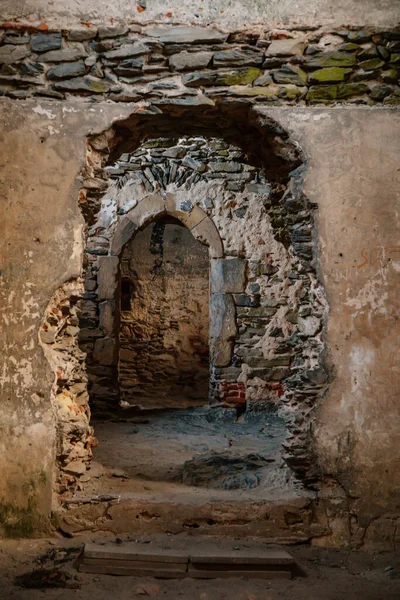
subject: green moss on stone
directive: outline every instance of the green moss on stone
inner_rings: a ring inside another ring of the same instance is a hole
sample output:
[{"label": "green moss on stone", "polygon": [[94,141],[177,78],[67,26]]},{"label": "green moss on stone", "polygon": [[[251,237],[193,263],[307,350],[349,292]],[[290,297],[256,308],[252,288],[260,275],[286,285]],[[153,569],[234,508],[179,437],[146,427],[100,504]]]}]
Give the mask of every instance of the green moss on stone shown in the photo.
[{"label": "green moss on stone", "polygon": [[294,86],[288,86],[286,87],[280,87],[278,94],[278,97],[281,98],[289,100],[296,100],[307,88],[302,89],[298,87]]},{"label": "green moss on stone", "polygon": [[338,48],[339,51],[350,52],[356,52],[361,50],[362,48],[357,44],[350,42],[349,42],[342,45]]},{"label": "green moss on stone", "polygon": [[388,83],[398,83],[400,74],[398,70],[396,68],[392,68],[384,71],[383,71],[381,75],[383,82]]},{"label": "green moss on stone", "polygon": [[352,72],[352,68],[328,67],[330,68],[325,68],[315,71],[309,75],[309,81],[312,83],[329,83],[340,82],[344,81],[349,77]]},{"label": "green moss on stone", "polygon": [[320,86],[312,86],[307,94],[306,99],[310,102],[315,102],[328,103],[332,101],[349,98],[355,96],[361,95],[368,92],[368,87],[362,83],[351,83],[347,84],[328,85]]},{"label": "green moss on stone", "polygon": [[351,67],[356,65],[356,53],[336,52],[325,52],[317,55],[313,55],[306,59],[304,66],[310,69],[315,68],[340,67]]},{"label": "green moss on stone", "polygon": [[265,86],[254,86],[256,87],[237,85],[239,86],[231,86],[230,92],[238,96],[246,96],[251,97],[262,96],[268,98],[273,98],[277,96],[278,90],[277,86],[272,85],[264,87]]},{"label": "green moss on stone", "polygon": [[360,62],[359,65],[364,71],[373,70],[379,69],[379,68],[383,67],[385,63],[379,58],[374,58],[372,59]]},{"label": "green moss on stone", "polygon": [[396,64],[400,63],[400,53],[395,53],[391,55],[390,59],[390,63],[395,64]]},{"label": "green moss on stone", "polygon": [[215,81],[215,85],[224,85],[228,86],[239,85],[245,85],[250,84],[259,77],[262,70],[252,67],[233,70],[226,73],[217,74]]}]

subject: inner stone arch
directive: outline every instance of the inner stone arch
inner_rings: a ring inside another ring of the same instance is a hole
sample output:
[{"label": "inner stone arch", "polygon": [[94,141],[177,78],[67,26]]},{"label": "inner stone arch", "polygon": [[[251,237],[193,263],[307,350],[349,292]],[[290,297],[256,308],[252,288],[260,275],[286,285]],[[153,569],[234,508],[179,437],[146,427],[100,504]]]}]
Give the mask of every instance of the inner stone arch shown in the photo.
[{"label": "inner stone arch", "polygon": [[[302,191],[305,166],[301,151],[277,123],[242,106],[229,106],[210,111],[184,110],[180,118],[172,111],[162,114],[143,111],[88,139],[88,154],[79,201],[86,221],[85,289],[79,301],[79,350],[84,351],[91,408],[97,417],[116,416],[121,412],[121,396],[118,378],[121,278],[127,275],[121,268],[121,254],[135,236],[152,221],[170,215],[179,220],[199,240],[208,246],[210,269],[210,402],[213,416],[206,417],[223,429],[219,416],[228,415],[230,420],[244,419],[249,431],[276,431],[276,445],[268,450],[274,466],[259,479],[252,477],[268,459],[265,455],[249,475],[246,454],[240,475],[232,475],[233,480],[267,495],[281,486],[317,486],[321,471],[312,444],[312,414],[326,390],[328,377],[321,358],[324,350],[323,331],[327,310],[324,293],[316,273],[314,209]],[[179,481],[202,487],[195,473],[213,463],[216,451],[226,468],[235,451],[223,457],[214,448],[212,457],[205,456],[174,472]],[[67,456],[62,465],[63,472],[72,465]],[[263,433],[259,441],[266,447]]]}]

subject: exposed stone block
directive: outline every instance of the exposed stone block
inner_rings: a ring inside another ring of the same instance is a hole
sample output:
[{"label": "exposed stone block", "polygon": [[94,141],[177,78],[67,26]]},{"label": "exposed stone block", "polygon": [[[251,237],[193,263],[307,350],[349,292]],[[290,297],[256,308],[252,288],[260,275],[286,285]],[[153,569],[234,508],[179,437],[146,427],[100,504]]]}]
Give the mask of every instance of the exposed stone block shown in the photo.
[{"label": "exposed stone block", "polygon": [[182,71],[186,70],[207,68],[211,61],[213,56],[213,52],[208,51],[198,52],[189,52],[185,51],[172,55],[169,61],[170,66],[177,71]]},{"label": "exposed stone block", "polygon": [[216,293],[212,293],[210,296],[210,338],[230,340],[235,336],[237,331],[235,319],[236,310],[232,296],[230,294]]},{"label": "exposed stone block", "polygon": [[132,219],[125,214],[120,220],[116,229],[114,233],[111,245],[111,255],[119,255],[123,248],[126,243],[131,239],[138,227]]},{"label": "exposed stone block", "polygon": [[237,258],[230,258],[222,259],[218,258],[211,260],[210,278],[211,292],[214,293],[239,293],[244,291],[246,284],[245,275],[246,263],[244,260]]},{"label": "exposed stone block", "polygon": [[60,48],[62,43],[62,38],[61,33],[42,33],[32,36],[31,45],[33,52],[46,52],[52,50],[56,50]]},{"label": "exposed stone block", "polygon": [[209,246],[209,252],[211,258],[218,258],[222,257],[223,253],[223,247],[222,242],[217,229],[211,219],[208,217],[203,219],[200,223],[191,229],[192,233],[195,238]]},{"label": "exposed stone block", "polygon": [[166,212],[166,207],[165,202],[161,195],[157,194],[147,196],[142,200],[132,209],[126,214],[126,217],[133,221],[139,227],[143,225],[147,221]]},{"label": "exposed stone block", "polygon": [[18,62],[29,56],[31,53],[27,47],[23,46],[17,46],[9,44],[0,47],[0,64],[10,64]]},{"label": "exposed stone block", "polygon": [[114,298],[118,283],[119,258],[116,256],[100,256],[98,260],[99,261],[98,284],[98,296],[99,300],[113,300]]},{"label": "exposed stone block", "polygon": [[57,66],[50,68],[47,74],[48,79],[53,80],[61,79],[79,76],[85,74],[86,68],[84,62],[78,61],[79,62],[67,63]]},{"label": "exposed stone block", "polygon": [[106,335],[110,335],[115,333],[115,300],[107,300],[100,303],[99,306],[99,311],[100,321],[99,319],[100,326]]},{"label": "exposed stone block", "polygon": [[263,61],[263,56],[260,52],[255,50],[235,48],[235,49],[218,52],[214,53],[213,63],[214,67],[239,66],[259,66]]},{"label": "exposed stone block", "polygon": [[94,361],[101,364],[106,366],[116,364],[117,358],[117,350],[116,339],[112,337],[107,337],[105,338],[97,339],[94,346],[93,357]]},{"label": "exposed stone block", "polygon": [[305,44],[303,40],[294,38],[288,38],[290,39],[273,40],[269,46],[266,51],[266,57],[277,56],[287,56],[302,55],[305,48]]}]

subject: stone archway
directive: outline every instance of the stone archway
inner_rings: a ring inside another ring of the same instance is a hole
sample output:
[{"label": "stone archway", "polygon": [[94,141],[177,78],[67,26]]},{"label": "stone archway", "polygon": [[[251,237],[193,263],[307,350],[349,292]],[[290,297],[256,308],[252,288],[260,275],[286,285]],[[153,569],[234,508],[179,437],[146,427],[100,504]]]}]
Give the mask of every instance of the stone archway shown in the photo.
[{"label": "stone archway", "polygon": [[[96,408],[105,400],[109,406],[118,406],[116,371],[115,314],[115,293],[118,276],[118,254],[137,229],[157,215],[170,213],[183,221],[200,240],[204,234],[215,256],[211,256],[214,291],[211,303],[212,309],[222,317],[216,320],[212,336],[215,340],[211,401],[220,404],[248,401],[256,409],[273,404],[287,422],[288,436],[283,445],[283,455],[287,463],[304,482],[314,486],[320,475],[318,462],[313,449],[311,429],[314,411],[326,390],[327,378],[322,361],[324,347],[323,330],[327,309],[324,293],[316,273],[313,212],[316,207],[310,204],[302,189],[305,169],[301,152],[279,125],[245,106],[232,104],[211,109],[192,108],[164,113],[142,109],[101,134],[89,137],[87,159],[79,201],[87,226],[85,264],[85,289],[78,303],[82,308],[75,340],[79,339],[79,349],[85,353],[90,386],[89,392]],[[201,173],[188,178],[179,171],[175,181],[162,179],[158,170],[147,180],[145,167],[135,166],[142,178],[132,186],[125,185],[126,176],[121,177],[122,204],[109,194],[109,176],[117,180],[124,171],[112,166],[117,158],[150,142],[155,131],[165,139],[188,135],[237,144],[243,163],[230,178],[216,169],[211,175],[217,179],[204,184]],[[177,180],[191,182],[192,205],[187,205],[188,191]],[[64,379],[56,375],[57,393],[66,387]],[[237,283],[245,271],[245,290]],[[208,203],[207,190],[212,190],[212,201]],[[86,394],[86,379],[80,378],[83,387]],[[63,466],[70,462],[67,450]],[[218,226],[205,226],[218,219]],[[85,464],[87,454],[78,461]],[[223,255],[220,237],[224,240]]]},{"label": "stone archway", "polygon": [[[208,247],[211,273],[210,284],[210,367],[225,367],[231,362],[233,348],[233,339],[237,331],[235,319],[235,307],[232,293],[245,293],[244,263],[241,259],[224,257],[223,245],[217,229],[212,220],[201,207],[182,200],[176,195],[168,193],[163,196],[161,194],[147,195],[140,199],[135,207],[129,210],[119,222],[111,241],[109,256],[99,256],[98,277],[98,294],[100,317],[100,327],[105,333],[104,337],[97,338],[94,347],[94,358],[99,366],[113,369],[112,382],[117,380],[119,322],[118,317],[120,270],[120,258],[124,245],[144,226],[162,216],[169,216],[178,219],[189,230],[193,237]],[[110,389],[111,396],[114,389]]]}]

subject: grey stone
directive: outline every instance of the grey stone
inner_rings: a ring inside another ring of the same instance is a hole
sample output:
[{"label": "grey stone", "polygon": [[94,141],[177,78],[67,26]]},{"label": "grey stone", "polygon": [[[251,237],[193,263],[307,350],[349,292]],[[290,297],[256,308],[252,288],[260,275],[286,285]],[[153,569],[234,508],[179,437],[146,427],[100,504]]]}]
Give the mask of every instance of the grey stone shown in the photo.
[{"label": "grey stone", "polygon": [[216,293],[212,293],[210,296],[210,328],[209,333],[211,338],[217,338],[228,339],[232,338],[236,335],[235,306],[232,296],[230,294]]},{"label": "grey stone", "polygon": [[206,68],[210,63],[213,57],[213,52],[208,51],[200,52],[189,52],[185,51],[172,55],[169,60],[169,63],[172,68],[177,71]]},{"label": "grey stone", "polygon": [[307,336],[313,336],[318,332],[321,327],[321,320],[314,316],[304,317],[298,317],[298,328],[300,332]]},{"label": "grey stone", "polygon": [[80,29],[75,29],[68,32],[67,37],[69,41],[79,42],[91,40],[95,38],[97,34],[97,28],[91,28],[85,27]]},{"label": "grey stone", "polygon": [[30,41],[30,36],[22,35],[10,35],[10,34],[5,36],[4,40],[3,40],[5,44],[11,44],[15,45],[28,44]]},{"label": "grey stone", "polygon": [[53,84],[54,89],[62,91],[77,92],[86,92],[94,94],[99,93],[104,93],[108,92],[112,88],[112,84],[105,81],[94,78],[90,76],[85,77],[77,77],[71,80],[67,80],[58,82]]},{"label": "grey stone", "polygon": [[246,294],[237,294],[239,295],[234,295],[234,299],[237,306],[239,307],[243,307],[256,308],[260,306],[260,296],[258,295],[251,296]]},{"label": "grey stone", "polygon": [[99,39],[107,39],[112,38],[119,37],[128,33],[129,32],[129,28],[125,26],[119,26],[115,27],[99,27],[98,30],[98,35]]},{"label": "grey stone", "polygon": [[22,46],[17,46],[9,44],[0,47],[0,64],[11,64],[27,58],[31,53],[28,47]]},{"label": "grey stone", "polygon": [[119,258],[116,256],[101,256],[98,260],[99,269],[98,276],[98,285],[99,283],[98,296],[99,300],[112,300],[114,299],[118,284],[118,280]]},{"label": "grey stone", "polygon": [[210,278],[210,284],[212,293],[239,293],[244,291],[246,283],[245,282],[245,273],[246,263],[241,259],[237,258],[217,259],[211,259]]},{"label": "grey stone", "polygon": [[271,186],[268,184],[260,184],[250,183],[246,185],[246,190],[250,193],[260,194],[265,195],[269,195],[271,191]]},{"label": "grey stone", "polygon": [[272,84],[272,79],[269,73],[267,73],[259,77],[254,81],[254,85],[257,86],[265,86],[270,84],[271,82]]},{"label": "grey stone", "polygon": [[290,39],[273,40],[270,45],[266,51],[266,57],[277,56],[283,56],[302,55],[305,47],[305,44],[303,40],[294,38],[288,38]]},{"label": "grey stone", "polygon": [[66,48],[64,49],[51,51],[44,54],[39,58],[43,62],[70,62],[81,59],[87,57],[87,53],[83,45],[78,46],[80,47],[72,48]]},{"label": "grey stone", "polygon": [[60,49],[62,44],[62,37],[61,33],[40,33],[32,36],[31,45],[33,52],[45,52]]},{"label": "grey stone", "polygon": [[282,68],[276,71],[272,71],[271,75],[273,79],[276,83],[289,84],[293,84],[302,86],[307,84],[307,74],[303,70],[298,67],[291,65],[284,65]]},{"label": "grey stone", "polygon": [[104,53],[105,58],[110,59],[117,59],[133,57],[144,55],[150,53],[150,48],[140,43],[135,43],[133,44],[122,44],[118,49],[108,51]]},{"label": "grey stone", "polygon": [[163,152],[163,156],[167,158],[182,158],[186,155],[187,151],[187,149],[181,146],[177,146],[168,149]]},{"label": "grey stone", "polygon": [[57,80],[62,79],[79,76],[85,74],[86,68],[84,62],[79,61],[71,63],[66,63],[51,68],[47,73],[47,78],[50,80]]},{"label": "grey stone", "polygon": [[206,169],[206,165],[200,161],[191,158],[186,156],[182,161],[182,165],[192,169],[199,173],[203,173]]},{"label": "grey stone", "polygon": [[27,62],[25,63],[21,63],[19,66],[20,73],[23,75],[32,76],[37,76],[44,72],[44,66],[39,63]]},{"label": "grey stone", "polygon": [[234,49],[214,53],[213,64],[214,67],[243,66],[259,66],[263,61],[263,55],[259,52],[255,50],[245,49]]},{"label": "grey stone", "polygon": [[236,163],[232,161],[222,162],[210,162],[209,167],[212,172],[231,173],[236,173],[241,172],[242,168],[243,168],[241,163]]},{"label": "grey stone", "polygon": [[99,306],[99,320],[101,329],[103,330],[105,334],[109,335],[113,333],[115,329],[116,322],[115,321],[115,300],[107,300],[100,303]]},{"label": "grey stone", "polygon": [[222,32],[212,28],[205,28],[197,26],[181,26],[171,27],[153,26],[145,29],[144,32],[147,36],[157,38],[160,42],[168,44],[178,44],[185,43],[192,44],[200,42],[201,43],[213,43],[224,42],[228,38],[228,34]]}]

